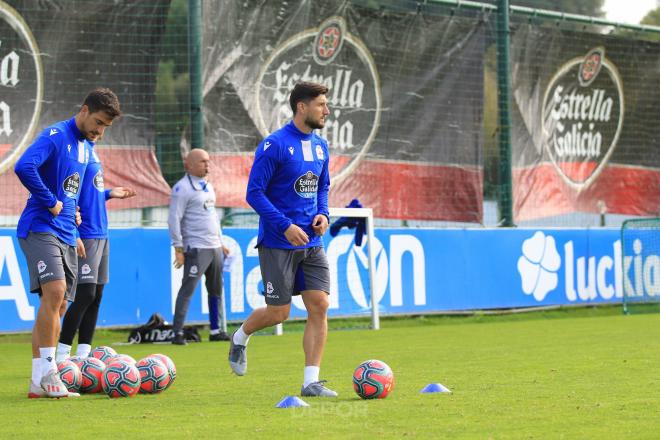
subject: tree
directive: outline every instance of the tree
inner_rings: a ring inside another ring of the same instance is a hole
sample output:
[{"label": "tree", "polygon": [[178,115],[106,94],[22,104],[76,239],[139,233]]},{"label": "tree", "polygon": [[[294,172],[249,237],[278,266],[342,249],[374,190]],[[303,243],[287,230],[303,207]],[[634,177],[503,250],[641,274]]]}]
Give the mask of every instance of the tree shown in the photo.
[{"label": "tree", "polygon": [[656,26],[660,26],[660,7],[657,8],[651,11],[641,20],[641,24],[648,25]]}]

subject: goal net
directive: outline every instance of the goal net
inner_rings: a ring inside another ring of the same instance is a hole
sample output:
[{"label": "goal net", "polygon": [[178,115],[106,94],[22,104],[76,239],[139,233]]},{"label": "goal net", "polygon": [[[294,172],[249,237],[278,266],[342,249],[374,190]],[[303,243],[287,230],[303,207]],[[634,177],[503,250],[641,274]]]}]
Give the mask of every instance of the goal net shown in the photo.
[{"label": "goal net", "polygon": [[621,226],[623,298],[623,313],[660,312],[660,218],[650,218],[648,219],[641,219],[627,220]]}]

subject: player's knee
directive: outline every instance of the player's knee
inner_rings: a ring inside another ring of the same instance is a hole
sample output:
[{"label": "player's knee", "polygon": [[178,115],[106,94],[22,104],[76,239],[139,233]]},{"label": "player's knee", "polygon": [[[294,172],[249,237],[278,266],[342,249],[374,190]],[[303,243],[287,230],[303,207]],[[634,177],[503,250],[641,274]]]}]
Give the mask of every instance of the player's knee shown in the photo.
[{"label": "player's knee", "polygon": [[329,302],[328,295],[323,292],[321,292],[312,296],[308,297],[308,301],[306,301],[306,305],[309,314],[318,315],[326,315],[329,307]]},{"label": "player's knee", "polygon": [[67,301],[65,300],[63,300],[60,306],[59,311],[59,316],[62,317],[65,315],[67,308]]},{"label": "player's knee", "polygon": [[275,306],[273,307],[268,307],[267,309],[270,316],[271,320],[274,324],[273,325],[281,323],[287,320],[289,315],[290,307],[284,306]]},{"label": "player's knee", "polygon": [[66,289],[66,283],[62,280],[56,280],[42,285],[41,306],[44,307],[50,311],[59,313],[60,308],[64,300]]}]

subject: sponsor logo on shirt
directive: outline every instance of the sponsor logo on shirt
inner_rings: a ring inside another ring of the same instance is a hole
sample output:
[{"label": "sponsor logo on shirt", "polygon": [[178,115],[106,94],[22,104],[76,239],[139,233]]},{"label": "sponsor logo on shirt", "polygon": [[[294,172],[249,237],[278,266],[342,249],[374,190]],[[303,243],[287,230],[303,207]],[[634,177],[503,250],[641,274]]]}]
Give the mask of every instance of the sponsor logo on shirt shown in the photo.
[{"label": "sponsor logo on shirt", "polygon": [[301,197],[305,198],[309,198],[316,197],[318,189],[318,183],[319,177],[311,171],[307,171],[305,174],[296,179],[294,186],[296,193]]},{"label": "sponsor logo on shirt", "polygon": [[263,151],[265,151],[272,145],[271,142],[267,141],[266,141],[263,148]]},{"label": "sponsor logo on shirt", "polygon": [[96,175],[95,175],[93,180],[93,184],[98,191],[104,191],[104,182],[103,171],[99,170]]},{"label": "sponsor logo on shirt", "polygon": [[76,171],[75,173],[67,177],[64,181],[62,186],[64,191],[66,195],[70,197],[74,197],[78,194],[80,186],[80,174]]}]

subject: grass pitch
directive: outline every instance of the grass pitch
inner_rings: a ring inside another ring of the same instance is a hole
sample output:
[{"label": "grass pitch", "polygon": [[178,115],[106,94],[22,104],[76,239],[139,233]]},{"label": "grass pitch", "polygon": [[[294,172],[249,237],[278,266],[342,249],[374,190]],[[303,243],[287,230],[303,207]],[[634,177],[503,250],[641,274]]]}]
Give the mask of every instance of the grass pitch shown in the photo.
[{"label": "grass pitch", "polygon": [[[178,367],[178,378],[172,387],[161,395],[141,395],[126,399],[110,399],[103,395],[84,395],[78,399],[26,399],[30,368],[29,335],[0,336],[0,415],[0,438],[119,438],[324,438],[445,438],[492,439],[527,438],[657,439],[660,434],[660,315],[621,316],[619,309],[580,310],[491,317],[449,318],[436,317],[383,320],[381,330],[330,331],[321,375],[341,396],[336,399],[306,399],[310,408],[279,409],[274,406],[283,396],[300,394],[303,360],[300,324],[285,325],[285,336],[254,336],[249,343],[249,373],[243,377],[232,376],[226,360],[228,345],[222,342],[192,344],[184,347],[165,345],[114,346],[118,351],[139,358],[158,351],[169,355]],[[353,394],[351,372],[361,361],[372,358],[383,360],[394,370],[396,385],[391,395],[384,400],[364,401]],[[126,340],[127,332],[99,331],[95,343],[106,344]],[[454,394],[419,394],[421,387],[437,381],[451,389]],[[347,322],[333,321],[332,326],[342,327]]]}]

